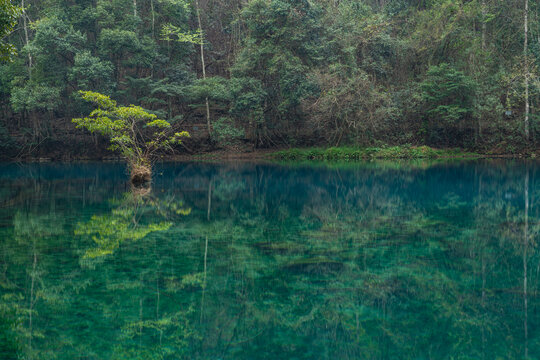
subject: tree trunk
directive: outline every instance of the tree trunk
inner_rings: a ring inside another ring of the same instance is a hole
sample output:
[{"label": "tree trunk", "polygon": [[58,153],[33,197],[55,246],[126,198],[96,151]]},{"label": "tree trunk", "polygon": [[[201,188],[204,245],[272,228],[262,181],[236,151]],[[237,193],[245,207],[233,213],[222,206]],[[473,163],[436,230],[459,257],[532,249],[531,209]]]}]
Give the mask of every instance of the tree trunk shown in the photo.
[{"label": "tree trunk", "polygon": [[151,0],[151,7],[152,25],[152,38],[156,37],[155,36],[155,17],[154,4],[154,0]]},{"label": "tree trunk", "polygon": [[[199,31],[201,34],[201,41],[200,45],[201,61],[203,79],[206,79],[205,58],[204,57],[204,38],[202,28],[202,24],[200,14],[199,2],[196,0],[195,2]],[[205,98],[206,111],[207,129],[210,138],[212,133],[210,115],[209,102],[208,97]]]},{"label": "tree trunk", "polygon": [[529,4],[528,0],[525,0],[524,21],[524,50],[525,72],[525,108],[524,131],[526,140],[529,141],[530,134],[529,133],[529,116],[530,112],[529,93],[529,68],[527,56],[528,50],[528,12],[529,8],[528,4]]},{"label": "tree trunk", "polygon": [[137,14],[137,1],[135,0],[133,0],[133,7],[134,15],[136,18]]},{"label": "tree trunk", "polygon": [[482,9],[481,7],[482,15],[482,50],[485,51],[486,49],[486,27],[487,29],[486,20],[487,11],[486,4],[486,0],[482,0]]},{"label": "tree trunk", "polygon": [[[25,4],[25,0],[21,0],[21,8],[23,8],[23,15],[22,13],[23,21],[23,26],[25,38],[25,45],[28,46],[29,44],[29,38],[27,22],[27,16],[26,11],[24,8]],[[33,60],[30,51],[28,51],[28,68],[29,78],[31,81],[32,77],[32,69],[33,63],[32,65]]]},{"label": "tree trunk", "polygon": [[[486,34],[487,28],[486,21],[487,15],[486,0],[482,0],[481,8],[482,16],[482,31],[481,36],[482,40],[482,56],[485,57],[486,47]],[[482,132],[482,127],[484,116],[483,112],[480,112],[480,116],[478,117],[477,126],[477,133],[475,139],[475,144],[478,145],[478,141],[481,140]]]}]

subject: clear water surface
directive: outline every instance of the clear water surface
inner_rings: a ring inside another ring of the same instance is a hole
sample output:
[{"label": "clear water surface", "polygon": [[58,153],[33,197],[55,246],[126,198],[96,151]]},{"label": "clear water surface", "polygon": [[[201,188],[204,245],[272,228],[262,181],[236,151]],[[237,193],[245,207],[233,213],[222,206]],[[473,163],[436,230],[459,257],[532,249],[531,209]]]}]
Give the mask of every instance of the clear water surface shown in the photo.
[{"label": "clear water surface", "polygon": [[124,166],[120,164],[0,164],[0,359],[512,359],[540,359],[540,330],[539,163],[512,161],[483,161],[442,163],[361,163],[352,165],[227,163],[223,164],[192,163],[158,164],[151,192],[130,191]]}]

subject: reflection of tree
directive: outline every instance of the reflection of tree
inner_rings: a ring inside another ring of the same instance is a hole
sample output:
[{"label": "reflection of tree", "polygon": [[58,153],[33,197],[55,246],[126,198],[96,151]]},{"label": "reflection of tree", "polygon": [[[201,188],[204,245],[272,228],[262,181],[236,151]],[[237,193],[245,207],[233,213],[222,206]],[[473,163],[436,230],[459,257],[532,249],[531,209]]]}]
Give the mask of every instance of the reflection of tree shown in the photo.
[{"label": "reflection of tree", "polygon": [[[79,236],[90,236],[96,246],[86,251],[83,258],[91,259],[113,254],[113,253],[120,245],[126,241],[137,241],[154,232],[165,231],[170,228],[174,219],[179,216],[189,214],[190,209],[184,208],[182,202],[177,202],[172,199],[158,200],[145,194],[142,196],[133,192],[124,194],[124,199],[111,201],[117,206],[108,214],[92,216],[91,220],[85,223],[79,223],[75,230],[75,234]],[[169,221],[165,221],[146,223],[142,223],[141,219],[149,217],[149,212],[165,218]]]},{"label": "reflection of tree", "polygon": [[[5,308],[10,330],[18,334],[16,341],[27,353],[31,333],[33,353],[41,358],[164,358],[236,358],[338,358],[342,359],[493,358],[503,353],[508,358],[537,357],[539,348],[538,285],[538,186],[534,165],[525,170],[520,164],[485,165],[477,164],[414,168],[382,167],[372,164],[347,168],[318,169],[244,165],[214,166],[203,164],[181,167],[181,176],[167,174],[151,195],[140,198],[131,195],[77,210],[60,201],[55,212],[20,210],[9,218],[16,226],[0,230],[7,240],[2,245],[0,316]],[[192,206],[191,216],[185,216],[185,204]],[[32,331],[29,326],[29,314],[33,316]]]},{"label": "reflection of tree", "polygon": [[[94,248],[83,253],[83,263],[90,264],[98,260],[95,256],[109,255],[123,243],[130,244],[145,241],[145,247],[150,239],[156,249],[155,234],[170,227],[171,223],[188,214],[190,210],[172,196],[166,196],[160,199],[149,196],[142,198],[129,195],[120,200],[111,201],[112,209],[107,215],[94,215],[89,221],[79,223],[75,231],[82,243],[74,244],[71,240],[73,231],[62,222],[66,218],[57,213],[36,216],[33,212],[17,213],[13,216],[13,230],[3,244],[3,271],[1,284],[4,291],[0,295],[0,312],[5,323],[11,325],[11,330],[6,329],[2,334],[10,334],[13,344],[24,345],[25,357],[44,359],[57,356],[57,349],[76,344],[73,355],[79,356],[79,352],[89,354],[101,351],[96,339],[83,331],[75,332],[63,331],[62,319],[72,316],[79,319],[77,327],[100,324],[100,315],[80,317],[74,314],[83,313],[90,314],[100,310],[101,299],[95,295],[89,296],[81,303],[81,293],[90,294],[101,286],[117,293],[129,290],[138,293],[146,286],[146,274],[135,281],[129,278],[118,281],[112,277],[104,283],[93,274],[92,267],[79,270],[73,254],[69,252],[53,261],[48,252],[61,249],[78,251],[88,237]],[[106,319],[114,312],[105,304],[102,309]],[[171,316],[172,321],[166,326],[176,329],[178,321]],[[26,266],[27,278],[23,278],[18,270]],[[18,350],[6,342],[6,349]],[[163,280],[155,279],[153,283],[158,284]],[[24,284],[24,291],[20,291],[20,284]],[[107,267],[103,274],[108,278]],[[165,319],[159,319],[161,324],[166,323]],[[64,353],[69,359],[70,350]],[[63,273],[65,277],[59,276],[59,271]],[[129,325],[125,325],[127,335]],[[27,247],[28,252],[21,251]],[[0,357],[8,356],[7,352]],[[85,337],[90,340],[81,341]]]},{"label": "reflection of tree", "polygon": [[2,298],[2,302],[0,305],[0,354],[4,360],[15,360],[21,358],[21,347],[19,337],[16,331],[17,325],[17,320],[15,312],[9,305],[6,298]]},{"label": "reflection of tree", "polygon": [[[94,260],[105,261],[107,255],[119,256],[133,265],[134,272],[115,271],[105,279],[105,286],[113,299],[110,305],[102,301],[103,312],[106,316],[117,320],[119,327],[122,331],[110,356],[113,359],[136,358],[166,358],[170,356],[180,356],[187,351],[189,342],[197,336],[189,316],[194,313],[192,305],[182,306],[178,303],[166,301],[187,288],[201,288],[202,281],[198,275],[185,275],[178,284],[174,276],[168,276],[163,267],[164,260],[157,239],[168,239],[160,235],[168,232],[173,224],[177,224],[192,211],[173,196],[155,197],[150,195],[137,193],[128,193],[120,200],[110,201],[115,207],[107,214],[95,215],[87,222],[78,224],[74,234],[82,236],[90,236],[95,247],[86,251],[83,256],[84,263],[94,264]],[[108,271],[115,267],[116,259],[112,262],[101,263],[100,269]],[[148,315],[148,309],[154,307],[153,315]],[[120,247],[124,247],[121,253],[115,254]],[[131,303],[125,299],[134,299]],[[116,314],[120,308],[120,317]]]},{"label": "reflection of tree", "polygon": [[[209,350],[222,342],[240,346],[248,353],[261,347],[302,357],[328,357],[339,352],[341,358],[406,358],[454,356],[492,357],[522,343],[519,320],[513,317],[515,301],[521,299],[512,278],[521,273],[521,252],[514,252],[504,233],[507,226],[522,230],[524,221],[523,205],[513,199],[524,191],[521,174],[510,166],[498,181],[475,181],[482,175],[489,178],[490,168],[479,166],[470,184],[474,190],[447,187],[444,179],[436,177],[421,185],[414,174],[397,174],[397,178],[388,177],[388,173],[355,174],[354,180],[346,173],[337,174],[335,178],[306,184],[310,189],[297,193],[295,185],[303,180],[297,177],[288,185],[275,183],[267,187],[291,190],[276,196],[265,189],[265,180],[260,177],[255,181],[237,178],[244,186],[236,194],[244,199],[229,204],[216,202],[214,211],[227,204],[226,218],[217,217],[206,229],[189,228],[195,233],[210,232],[214,253],[235,254],[230,260],[210,260],[208,298],[219,298],[217,302],[207,304],[207,313],[211,307],[228,309],[208,327],[231,329],[203,337]],[[394,179],[401,181],[400,191],[394,191]],[[460,181],[467,183],[469,174],[465,173]],[[311,198],[301,198],[308,191]],[[235,199],[230,194],[222,198]],[[294,206],[300,200],[302,208]]]},{"label": "reflection of tree", "polygon": [[[14,272],[4,264],[2,287],[4,291],[1,297],[0,312],[6,322],[3,324],[11,324],[11,330],[6,332],[12,335],[11,343],[21,349],[26,345],[20,355],[30,359],[37,357],[38,352],[35,348],[34,340],[44,338],[44,331],[40,328],[40,324],[36,324],[36,318],[41,314],[36,305],[39,302],[53,305],[58,301],[57,294],[58,287],[46,280],[47,270],[52,264],[46,258],[46,249],[50,244],[54,244],[62,233],[64,224],[62,219],[54,212],[47,215],[36,214],[32,211],[23,212],[19,211],[12,217],[13,231],[3,242],[3,250],[4,261],[8,260],[20,271]],[[10,344],[8,340],[5,344]]]},{"label": "reflection of tree", "polygon": [[527,292],[528,286],[527,282],[528,276],[528,266],[527,253],[529,245],[529,223],[528,219],[529,215],[529,171],[527,167],[524,182],[524,222],[523,229],[524,227],[523,236],[523,300],[524,304],[523,308],[524,314],[524,327],[525,349],[524,354],[526,360],[528,357],[528,296]]}]

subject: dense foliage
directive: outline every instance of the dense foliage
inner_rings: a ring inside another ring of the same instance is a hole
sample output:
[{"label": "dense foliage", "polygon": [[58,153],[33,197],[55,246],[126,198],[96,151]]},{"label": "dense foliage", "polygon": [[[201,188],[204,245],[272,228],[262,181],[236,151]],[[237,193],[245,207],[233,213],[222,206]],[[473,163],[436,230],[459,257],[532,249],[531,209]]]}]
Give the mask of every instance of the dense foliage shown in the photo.
[{"label": "dense foliage", "polygon": [[80,92],[83,99],[92,103],[98,107],[87,117],[72,119],[78,128],[85,128],[93,133],[97,132],[109,138],[111,143],[110,149],[119,151],[132,167],[149,166],[157,151],[164,149],[170,149],[172,145],[181,143],[182,137],[189,137],[188,132],[174,132],[170,123],[166,120],[158,119],[156,115],[148,113],[140,107],[132,105],[127,107],[117,106],[116,101],[112,100],[107,96],[99,93],[87,91]]},{"label": "dense foliage", "polygon": [[5,61],[6,60],[10,60],[12,56],[16,53],[14,46],[11,44],[6,42],[5,39],[13,32],[15,27],[17,23],[18,18],[22,13],[23,9],[14,5],[8,0],[0,0],[0,59]]},{"label": "dense foliage", "polygon": [[[89,108],[75,96],[79,90],[100,92],[125,104],[134,104],[172,123],[180,124],[194,136],[185,146],[193,151],[221,147],[263,147],[325,145],[371,146],[408,144],[441,147],[459,147],[510,152],[536,148],[539,133],[537,109],[540,102],[537,66],[540,60],[540,35],[539,2],[530,0],[432,0],[428,1],[408,0],[199,0],[73,0],[21,0],[24,13],[5,0],[1,2],[2,23],[8,25],[0,40],[2,48],[18,50],[12,61],[0,64],[0,147],[10,156],[65,154],[95,156],[105,147],[103,139],[75,132],[69,120],[86,114]],[[19,25],[8,35],[12,17],[18,15]]]}]

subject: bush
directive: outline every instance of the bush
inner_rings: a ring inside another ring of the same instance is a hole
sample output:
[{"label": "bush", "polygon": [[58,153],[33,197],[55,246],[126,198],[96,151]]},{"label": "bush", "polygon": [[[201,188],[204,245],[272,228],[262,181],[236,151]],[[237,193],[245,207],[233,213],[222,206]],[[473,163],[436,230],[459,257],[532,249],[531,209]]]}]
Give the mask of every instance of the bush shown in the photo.
[{"label": "bush", "polygon": [[424,159],[447,158],[469,158],[478,157],[479,155],[472,153],[463,152],[457,149],[436,149],[426,146],[422,146],[418,147],[409,145],[402,146],[358,148],[356,147],[333,147],[326,149],[317,148],[307,149],[299,149],[295,148],[272,153],[272,157],[283,160],[326,160],[330,161],[341,160],[348,161],[378,159]]},{"label": "bush", "polygon": [[241,140],[245,138],[245,133],[243,129],[235,126],[233,120],[227,117],[222,117],[213,123],[213,135],[214,139],[219,145],[224,146],[229,146],[233,145],[237,143]]},{"label": "bush", "polygon": [[462,72],[455,69],[449,64],[444,63],[438,66],[431,66],[426,75],[426,79],[421,83],[422,99],[423,99],[427,116],[424,130],[428,138],[427,140],[433,142],[444,141],[448,144],[451,138],[456,137],[456,130],[472,125],[472,116],[474,109],[474,96],[476,89],[476,83]]}]

